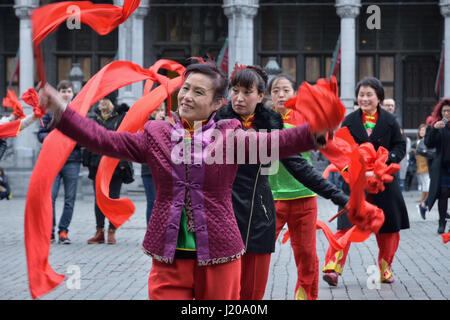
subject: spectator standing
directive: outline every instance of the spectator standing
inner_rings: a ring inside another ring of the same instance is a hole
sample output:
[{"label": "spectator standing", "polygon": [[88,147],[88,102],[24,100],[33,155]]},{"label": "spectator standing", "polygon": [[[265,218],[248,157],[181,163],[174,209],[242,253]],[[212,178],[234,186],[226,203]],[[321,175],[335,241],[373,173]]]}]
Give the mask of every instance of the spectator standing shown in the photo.
[{"label": "spectator standing", "polygon": [[422,193],[422,197],[416,202],[419,202],[418,207],[420,213],[423,219],[425,219],[425,214],[428,209],[427,203],[427,199],[429,191],[430,181],[428,162],[428,158],[430,157],[428,149],[425,145],[424,140],[425,135],[427,126],[426,124],[421,124],[418,129],[417,139],[414,151],[416,159],[417,167],[417,176],[419,185],[419,189]]},{"label": "spectator standing", "polygon": [[[96,114],[93,120],[106,129],[115,131],[119,126],[125,114],[119,114],[115,109],[115,105],[111,102],[115,100],[114,94],[110,94],[109,96],[104,98],[100,101],[96,110]],[[110,183],[109,196],[113,199],[119,199],[122,183],[131,183],[133,180],[133,171],[131,163],[124,161],[120,161],[114,172]],[[99,166],[102,155],[91,152],[85,149],[83,152],[83,165],[87,166],[89,170],[89,178],[93,181],[94,195],[95,193],[95,188],[97,171]],[[96,226],[96,232],[94,236],[88,240],[88,244],[101,243],[105,242],[104,228],[105,222],[105,216],[98,206],[95,200],[94,212],[95,210]],[[115,234],[117,228],[109,221],[107,244],[116,244]]]},{"label": "spectator standing", "polygon": [[425,138],[425,145],[429,148],[436,148],[436,153],[430,169],[430,182],[429,197],[427,202],[429,210],[431,210],[436,200],[438,200],[438,210],[439,214],[438,233],[441,234],[445,232],[446,222],[446,217],[448,205],[448,199],[450,195],[450,129],[448,123],[450,119],[450,99],[444,98],[436,105],[432,114],[432,120],[431,125],[427,127]]},{"label": "spectator standing", "polygon": [[[52,189],[53,219],[53,224],[51,238],[52,244],[55,240],[54,230],[56,223],[55,204],[59,191],[61,180],[63,181],[64,189],[64,205],[62,214],[58,226],[58,242],[62,244],[70,244],[71,240],[68,238],[69,226],[72,219],[76,197],[79,175],[81,164],[81,149],[79,145],[76,145],[66,162],[56,177]],[[63,80],[57,85],[57,90],[62,100],[67,105],[70,103],[74,96],[73,86],[71,82],[67,80]],[[54,129],[49,127],[53,117],[53,113],[49,111],[42,117],[42,121],[37,134],[38,139],[42,144],[47,135]]]},{"label": "spectator standing", "polygon": [[382,108],[392,114],[395,114],[396,105],[394,99],[390,98],[385,98],[387,99],[384,99],[381,105]]}]

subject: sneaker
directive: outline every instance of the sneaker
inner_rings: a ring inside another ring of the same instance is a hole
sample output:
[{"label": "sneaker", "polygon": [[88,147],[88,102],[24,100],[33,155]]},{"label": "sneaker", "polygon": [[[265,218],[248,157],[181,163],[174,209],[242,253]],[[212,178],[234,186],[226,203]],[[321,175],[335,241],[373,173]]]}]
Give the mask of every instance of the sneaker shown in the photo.
[{"label": "sneaker", "polygon": [[426,213],[428,210],[428,208],[423,206],[421,205],[423,204],[419,204],[417,205],[418,211],[423,220],[427,219],[426,218]]},{"label": "sneaker", "polygon": [[338,282],[338,273],[334,271],[330,271],[332,272],[328,272],[323,275],[323,280],[329,284],[331,286],[337,286]]},{"label": "sneaker", "polygon": [[67,235],[67,232],[65,231],[61,231],[59,234],[59,239],[58,243],[63,244],[71,244],[71,242]]}]

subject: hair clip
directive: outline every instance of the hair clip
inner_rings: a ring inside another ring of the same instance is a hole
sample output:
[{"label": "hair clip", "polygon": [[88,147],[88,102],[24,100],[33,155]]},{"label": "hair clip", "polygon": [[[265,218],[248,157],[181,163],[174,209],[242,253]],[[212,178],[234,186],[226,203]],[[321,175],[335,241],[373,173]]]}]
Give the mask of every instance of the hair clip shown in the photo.
[{"label": "hair clip", "polygon": [[240,65],[237,63],[236,62],[233,70],[234,71],[232,71],[230,79],[234,77],[235,74],[239,71],[247,68],[247,66],[245,65]]},{"label": "hair clip", "polygon": [[201,57],[190,57],[186,59],[187,61],[194,60],[198,60],[200,64],[204,64],[205,62],[205,60]]}]

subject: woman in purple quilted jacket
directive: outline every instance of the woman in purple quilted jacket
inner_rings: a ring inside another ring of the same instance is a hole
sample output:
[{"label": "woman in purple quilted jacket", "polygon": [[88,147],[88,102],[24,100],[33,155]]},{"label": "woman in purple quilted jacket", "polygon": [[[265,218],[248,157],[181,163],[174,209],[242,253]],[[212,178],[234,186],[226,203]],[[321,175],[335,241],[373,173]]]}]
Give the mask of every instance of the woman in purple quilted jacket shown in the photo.
[{"label": "woman in purple quilted jacket", "polygon": [[54,89],[48,85],[40,91],[41,103],[60,117],[56,126],[61,132],[93,152],[128,161],[148,164],[153,175],[156,194],[156,200],[143,243],[143,251],[153,258],[149,279],[149,299],[239,299],[240,283],[240,258],[244,252],[244,244],[234,216],[231,193],[239,163],[264,163],[323,146],[324,135],[320,133],[311,133],[308,124],[290,129],[266,133],[245,131],[238,120],[233,119],[214,121],[214,113],[221,107],[228,90],[228,80],[214,63],[188,65],[184,77],[185,81],[178,94],[178,110],[169,121],[149,121],[142,132],[134,133],[109,131],[61,103]]}]

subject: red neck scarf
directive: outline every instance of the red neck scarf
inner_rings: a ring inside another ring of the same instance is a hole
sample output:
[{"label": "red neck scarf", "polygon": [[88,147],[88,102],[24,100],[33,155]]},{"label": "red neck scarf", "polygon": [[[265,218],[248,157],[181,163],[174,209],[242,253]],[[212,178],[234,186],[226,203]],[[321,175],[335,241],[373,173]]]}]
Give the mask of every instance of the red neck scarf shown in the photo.
[{"label": "red neck scarf", "polygon": [[[184,119],[182,119],[182,124],[184,128],[188,133],[189,131],[189,137],[193,137],[192,136],[196,128],[188,121]],[[208,119],[200,121],[203,127],[208,121]]]},{"label": "red neck scarf", "polygon": [[248,130],[251,129],[253,129],[253,122],[255,118],[253,113],[252,115],[248,116],[249,117],[240,116],[240,119],[241,117],[243,127]]},{"label": "red neck scarf", "polygon": [[363,111],[362,112],[362,122],[365,129],[369,137],[372,133],[374,128],[375,128],[378,118],[379,114],[377,109],[374,114],[371,115]]}]

